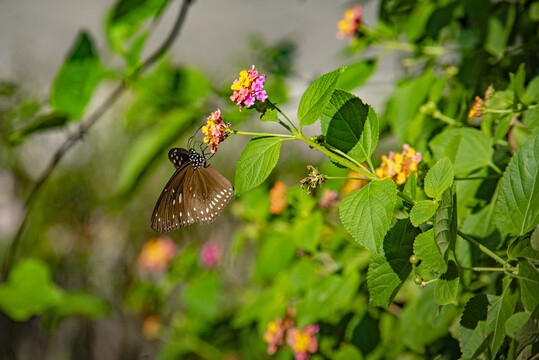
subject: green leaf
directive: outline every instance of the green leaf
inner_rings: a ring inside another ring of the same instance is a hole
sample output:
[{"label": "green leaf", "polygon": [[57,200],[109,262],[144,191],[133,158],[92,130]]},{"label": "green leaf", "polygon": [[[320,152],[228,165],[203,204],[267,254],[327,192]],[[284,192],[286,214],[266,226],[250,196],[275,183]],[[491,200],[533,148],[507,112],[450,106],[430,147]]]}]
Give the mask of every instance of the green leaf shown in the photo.
[{"label": "green leaf", "polygon": [[518,266],[518,276],[521,292],[522,302],[524,306],[528,311],[533,312],[537,307],[539,303],[539,273],[536,267],[530,264],[529,260],[520,259]]},{"label": "green leaf", "polygon": [[514,337],[515,333],[518,329],[522,328],[530,318],[530,314],[525,312],[517,312],[509,317],[506,322],[505,325],[505,330],[507,335],[512,338]]},{"label": "green leaf", "polygon": [[348,344],[346,344],[342,343],[339,349],[336,353],[332,358],[335,360],[363,360],[364,358],[362,354],[355,346]]},{"label": "green leaf", "polygon": [[[531,239],[527,237],[517,237],[509,246],[507,249],[508,259],[528,258],[527,259],[539,261],[539,251],[535,250],[531,245]],[[534,233],[537,231],[535,229]]]},{"label": "green leaf", "polygon": [[265,237],[264,242],[261,247],[257,257],[255,274],[258,279],[274,279],[278,273],[286,268],[294,256],[296,248],[294,243],[294,239],[282,233],[271,233]]},{"label": "green leaf", "polygon": [[510,316],[514,313],[515,308],[518,297],[516,293],[512,292],[508,285],[501,297],[499,296],[488,295],[490,306],[488,312],[488,320],[489,330],[493,332],[492,341],[490,347],[492,354],[496,354],[500,347],[506,334],[505,325]]},{"label": "green leaf", "polygon": [[330,100],[340,75],[345,71],[344,67],[338,69],[323,75],[316,80],[307,88],[300,101],[298,108],[298,118],[301,126],[314,124],[318,119],[326,107]]},{"label": "green leaf", "polygon": [[[123,197],[127,196],[133,192],[145,177],[150,169],[156,164],[158,159],[166,159],[169,148],[195,121],[198,121],[198,112],[193,109],[183,108],[166,113],[164,120],[163,118],[160,124],[146,131],[133,142],[126,151],[126,153],[120,169],[116,186],[116,196]],[[169,166],[172,174],[173,167]]]},{"label": "green leaf", "polygon": [[71,120],[79,119],[92,96],[95,89],[104,76],[104,72],[101,65],[98,55],[94,48],[93,41],[88,33],[82,32],[78,36],[67,57],[57,75],[52,86],[50,98],[50,103],[55,112],[59,114],[65,114]]},{"label": "green leaf", "polygon": [[447,271],[441,275],[436,283],[434,292],[434,296],[438,305],[442,306],[443,305],[453,304],[457,306],[459,305],[457,298],[460,278],[458,269],[454,261],[449,261],[447,265]]},{"label": "green leaf", "polygon": [[434,216],[434,239],[442,256],[447,262],[449,251],[455,249],[457,225],[456,206],[454,203],[456,200],[450,187],[444,193],[440,205]]},{"label": "green leaf", "polygon": [[136,37],[135,41],[129,41],[131,38],[140,33],[139,29],[143,23],[151,18],[157,18],[168,4],[170,0],[118,0],[108,16],[106,23],[106,30],[110,44],[124,56],[134,56],[134,48],[139,53],[145,41],[145,34]]},{"label": "green leaf", "polygon": [[237,163],[235,181],[235,192],[237,196],[241,195],[259,185],[267,178],[277,163],[279,157],[282,140],[278,137],[261,137],[253,139],[247,144],[239,158]]},{"label": "green leaf", "polygon": [[221,283],[219,278],[216,273],[201,273],[200,275],[191,279],[183,290],[182,293],[182,299],[188,311],[193,314],[203,318],[208,319],[218,316],[221,310],[220,306],[221,294]]},{"label": "green leaf", "polygon": [[365,104],[356,96],[345,91],[336,89],[333,94],[328,105],[321,116],[321,124],[322,132],[325,136],[328,144],[348,154],[354,158],[359,162],[363,162],[370,157],[376,146],[378,139],[378,120],[375,112],[369,105]]},{"label": "green leaf", "polygon": [[439,201],[440,201],[443,194],[453,183],[454,175],[453,167],[451,162],[446,156],[440,160],[436,162],[428,172],[425,178],[425,183],[424,188],[426,195]]},{"label": "green leaf", "polygon": [[381,254],[383,239],[390,225],[397,198],[396,191],[396,185],[392,180],[388,179],[380,181],[375,181],[370,183],[364,187],[349,194],[343,200],[339,208],[340,217],[343,224],[356,240],[371,252]]},{"label": "green leaf", "polygon": [[313,253],[317,252],[318,247],[321,237],[324,220],[321,212],[316,211],[307,218],[299,218],[295,224],[294,228],[295,240],[298,247],[308,252]]},{"label": "green leaf", "polygon": [[62,300],[56,307],[56,314],[61,317],[72,316],[83,316],[89,318],[97,318],[105,315],[109,310],[109,305],[102,299],[91,293],[83,292],[76,292],[72,293],[69,293],[64,296]]},{"label": "green leaf", "polygon": [[494,202],[492,202],[482,208],[476,213],[470,213],[465,219],[462,226],[462,231],[467,234],[473,236],[480,238],[486,238],[496,230],[494,219],[494,208],[495,210]]},{"label": "green leaf", "polygon": [[523,235],[535,228],[539,222],[539,150],[539,134],[530,137],[528,141],[515,153],[505,171],[502,179],[500,183],[498,195],[496,203],[496,225],[501,231],[516,235]]},{"label": "green leaf", "polygon": [[7,282],[0,284],[0,309],[13,319],[17,321],[24,321],[34,315],[38,315],[60,303],[64,295],[62,289],[57,286],[52,282],[52,278],[49,267],[40,260],[32,259],[25,259],[16,264],[8,276]]},{"label": "green leaf", "polygon": [[494,144],[505,137],[510,127],[511,122],[513,115],[514,114],[508,114],[499,119],[492,142]]},{"label": "green leaf", "polygon": [[460,128],[443,132],[436,136],[429,144],[435,158],[440,159],[446,156],[453,162],[454,172],[456,176],[461,176],[490,165],[493,151],[490,139],[487,135],[479,130],[470,128]]},{"label": "green leaf", "polygon": [[47,130],[60,127],[64,125],[68,121],[68,117],[64,115],[55,113],[49,113],[51,114],[43,115],[38,117],[33,121],[21,129],[13,132],[9,134],[7,141],[11,146],[15,146],[19,144],[23,141],[29,136],[37,132],[41,132]]},{"label": "green leaf", "polygon": [[260,116],[260,120],[263,121],[268,121],[279,122],[278,113],[276,109],[266,109],[266,111]]},{"label": "green leaf", "polygon": [[526,91],[523,98],[524,99],[526,100],[526,104],[529,105],[536,102],[539,102],[539,76],[535,76],[528,84],[527,88],[526,86]]},{"label": "green leaf", "polygon": [[362,60],[352,64],[347,65],[346,70],[340,77],[337,83],[337,88],[348,91],[352,91],[365,83],[368,79],[374,72],[376,68],[377,62],[376,58],[371,60]]},{"label": "green leaf", "polygon": [[381,306],[385,307],[389,306],[394,297],[412,270],[412,266],[409,259],[413,252],[413,244],[415,237],[419,234],[420,230],[413,227],[407,219],[400,220],[390,229],[383,242],[383,255],[375,254],[371,255],[371,260],[368,271],[367,280],[370,298],[369,303],[372,306]]},{"label": "green leaf", "polygon": [[485,41],[485,49],[497,58],[501,58],[504,54],[506,50],[508,38],[511,32],[514,22],[516,14],[516,9],[513,3],[509,6],[502,6],[496,13],[492,14],[488,17],[488,30],[486,31],[487,37]]},{"label": "green leaf", "polygon": [[412,171],[409,175],[404,187],[403,191],[405,195],[409,196],[414,202],[417,198],[416,194],[417,192],[417,175],[416,171]]},{"label": "green leaf", "polygon": [[433,216],[438,208],[439,204],[437,202],[430,200],[422,200],[415,203],[410,213],[410,219],[413,225],[417,227],[420,224],[425,222]]},{"label": "green leaf", "polygon": [[525,94],[524,93],[525,75],[526,77],[525,64],[521,63],[515,75],[511,75],[511,84],[514,91],[515,98],[519,101],[522,99]]},{"label": "green leaf", "polygon": [[437,274],[444,273],[447,269],[447,264],[442,256],[434,238],[434,231],[435,230],[431,229],[427,231],[418,235],[414,242],[414,252],[416,256],[418,256],[421,261],[421,267],[425,266],[427,268],[433,272]]}]

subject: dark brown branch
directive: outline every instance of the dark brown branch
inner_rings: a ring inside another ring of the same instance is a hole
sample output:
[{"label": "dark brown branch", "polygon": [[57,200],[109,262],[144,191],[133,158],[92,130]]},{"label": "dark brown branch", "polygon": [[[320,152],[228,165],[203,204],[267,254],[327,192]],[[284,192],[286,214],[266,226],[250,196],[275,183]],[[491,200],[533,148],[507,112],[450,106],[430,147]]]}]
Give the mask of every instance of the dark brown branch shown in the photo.
[{"label": "dark brown branch", "polygon": [[[4,261],[2,275],[5,280],[12,266],[17,249],[28,221],[27,216],[32,205],[43,186],[48,180],[55,169],[61,160],[70,149],[84,137],[91,128],[102,116],[115,103],[128,87],[126,81],[124,79],[115,89],[100,107],[83,122],[80,125],[75,133],[69,136],[55,153],[50,162],[33,186],[29,194],[25,203],[25,215],[11,244]],[[184,0],[181,7],[177,18],[168,36],[158,49],[149,56],[134,72],[130,79],[131,81],[135,79],[164,55],[179,35],[187,14],[188,9],[193,0]]]}]

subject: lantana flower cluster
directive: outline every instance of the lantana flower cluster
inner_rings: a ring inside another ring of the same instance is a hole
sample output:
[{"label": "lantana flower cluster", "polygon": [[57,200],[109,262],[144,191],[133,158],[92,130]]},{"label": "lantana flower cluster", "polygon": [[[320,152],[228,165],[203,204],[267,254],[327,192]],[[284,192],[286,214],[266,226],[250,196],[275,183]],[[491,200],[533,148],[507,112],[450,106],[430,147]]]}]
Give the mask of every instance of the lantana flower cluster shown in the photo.
[{"label": "lantana flower cluster", "polygon": [[219,266],[221,262],[222,258],[222,251],[221,247],[217,242],[213,241],[207,241],[202,247],[199,254],[199,262],[202,268],[209,269],[215,268]]},{"label": "lantana flower cluster", "polygon": [[361,18],[362,12],[361,6],[357,5],[352,9],[347,9],[344,14],[344,18],[337,23],[337,28],[340,30],[337,34],[337,38],[342,39],[347,36],[354,36],[358,30],[358,28],[361,22]]},{"label": "lantana flower cluster", "polygon": [[394,180],[399,185],[404,184],[412,171],[416,171],[416,175],[417,177],[418,164],[421,162],[422,156],[420,152],[416,152],[414,148],[409,146],[408,144],[404,144],[402,153],[389,152],[389,156],[383,155],[382,158],[382,164],[375,171],[376,175],[381,179],[385,179],[389,178]]},{"label": "lantana flower cluster", "polygon": [[226,137],[231,126],[230,123],[225,124],[221,116],[220,110],[218,109],[210,115],[207,119],[207,125],[203,126],[201,131],[206,135],[203,141],[211,146],[211,152],[214,153],[217,151],[217,145],[223,141]]},{"label": "lantana flower cluster", "polygon": [[145,271],[161,271],[165,269],[170,261],[175,257],[177,250],[176,246],[170,238],[166,237],[162,237],[158,238],[152,238],[145,244],[138,258],[138,269]]},{"label": "lantana flower cluster", "polygon": [[468,114],[468,118],[471,119],[475,117],[479,117],[483,114],[484,110],[484,99],[485,101],[488,99],[492,96],[494,92],[494,88],[492,86],[488,86],[483,99],[481,97],[477,96],[475,98],[475,102]]},{"label": "lantana flower cluster", "polygon": [[251,70],[241,70],[239,79],[236,79],[231,86],[231,88],[234,92],[230,99],[238,104],[241,112],[242,107],[248,107],[255,104],[255,99],[264,102],[268,97],[264,88],[266,75],[258,75],[258,71],[253,64]]},{"label": "lantana flower cluster", "polygon": [[309,325],[302,329],[299,329],[294,326],[294,319],[293,321],[294,312],[293,308],[289,308],[285,319],[278,318],[268,324],[267,330],[264,335],[264,341],[268,343],[267,353],[271,355],[284,346],[285,342],[289,345],[294,355],[295,360],[308,360],[311,354],[314,354],[318,349],[318,343],[315,335],[319,330],[319,325]]}]

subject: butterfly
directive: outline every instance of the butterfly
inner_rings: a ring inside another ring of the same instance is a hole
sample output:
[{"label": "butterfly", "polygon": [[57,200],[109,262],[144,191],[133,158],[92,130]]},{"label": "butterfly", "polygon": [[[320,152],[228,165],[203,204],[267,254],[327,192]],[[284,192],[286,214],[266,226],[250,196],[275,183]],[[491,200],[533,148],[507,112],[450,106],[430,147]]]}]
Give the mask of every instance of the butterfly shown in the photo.
[{"label": "butterfly", "polygon": [[153,211],[151,221],[151,228],[158,232],[168,232],[194,223],[203,224],[212,223],[220,214],[233,195],[234,191],[233,187],[229,180],[207,163],[204,155],[198,153],[193,149],[174,148],[169,151],[168,157],[177,169],[162,191]]}]

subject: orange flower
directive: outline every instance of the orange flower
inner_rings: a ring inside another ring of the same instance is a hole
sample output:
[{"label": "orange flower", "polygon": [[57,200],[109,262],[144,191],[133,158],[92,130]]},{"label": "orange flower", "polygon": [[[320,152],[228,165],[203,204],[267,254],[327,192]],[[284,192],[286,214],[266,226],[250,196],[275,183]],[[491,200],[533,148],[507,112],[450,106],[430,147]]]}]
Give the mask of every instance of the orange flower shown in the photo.
[{"label": "orange flower", "polygon": [[142,332],[143,336],[147,339],[152,339],[156,337],[161,327],[161,323],[160,318],[154,315],[151,315],[146,318],[143,324],[142,328]]},{"label": "orange flower", "polygon": [[276,181],[273,187],[271,188],[269,193],[270,197],[270,210],[269,210],[271,214],[277,215],[281,214],[284,210],[286,206],[286,192],[287,188],[285,184],[280,181]]},{"label": "orange flower", "polygon": [[356,5],[353,9],[347,9],[344,14],[344,18],[337,23],[337,26],[339,30],[337,34],[337,38],[341,39],[347,36],[352,36],[356,33],[361,22],[361,18],[362,10],[360,5]]},{"label": "orange flower", "polygon": [[176,247],[172,240],[168,237],[152,238],[145,244],[138,258],[138,267],[142,270],[147,270],[160,271],[166,268],[171,259],[173,259],[176,253]]},{"label": "orange flower", "polygon": [[475,102],[473,106],[470,110],[468,116],[469,119],[471,119],[475,117],[480,117],[482,114],[484,102],[483,101],[479,96],[476,96],[475,98]]}]

